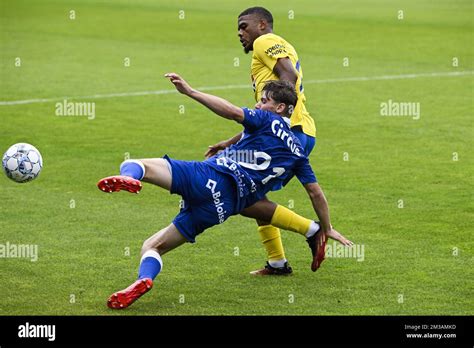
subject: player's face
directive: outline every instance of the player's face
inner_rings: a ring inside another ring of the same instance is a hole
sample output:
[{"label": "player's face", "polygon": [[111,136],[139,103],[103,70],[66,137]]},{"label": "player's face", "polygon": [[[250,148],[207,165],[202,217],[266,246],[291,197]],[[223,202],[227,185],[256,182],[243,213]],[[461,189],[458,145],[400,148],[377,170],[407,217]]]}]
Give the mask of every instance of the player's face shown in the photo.
[{"label": "player's face", "polygon": [[260,28],[259,30],[260,21],[258,17],[254,15],[246,15],[238,18],[238,36],[241,43],[244,48],[244,52],[248,53],[253,50],[253,44],[254,40],[260,36]]},{"label": "player's face", "polygon": [[255,106],[256,109],[264,110],[265,111],[269,111],[273,113],[280,114],[285,111],[285,104],[283,103],[279,103],[272,99],[272,98],[268,97],[266,91],[263,91],[262,96],[260,100]]}]

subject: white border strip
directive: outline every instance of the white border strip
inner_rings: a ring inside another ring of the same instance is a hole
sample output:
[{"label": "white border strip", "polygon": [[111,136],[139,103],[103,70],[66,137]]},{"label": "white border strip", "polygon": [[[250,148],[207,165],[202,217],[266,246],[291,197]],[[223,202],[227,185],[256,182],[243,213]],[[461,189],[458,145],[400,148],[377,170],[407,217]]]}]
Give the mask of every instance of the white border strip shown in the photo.
[{"label": "white border strip", "polygon": [[[474,74],[474,71],[461,71],[459,72],[439,72],[414,74],[386,75],[366,77],[350,77],[315,80],[305,80],[303,85],[314,84],[320,84],[346,82],[375,81],[380,80],[387,80],[408,79],[428,77],[443,77],[464,76]],[[79,99],[83,100],[92,99],[101,99],[121,97],[141,96],[152,95],[157,95],[177,93],[176,89],[171,89],[167,90],[142,91],[132,92],[117,93],[105,94],[98,94],[86,96],[60,97],[22,100],[4,101],[0,101],[0,106],[29,104],[40,103],[44,103],[64,100],[66,99],[70,100]],[[234,89],[242,89],[251,88],[250,84],[242,84],[238,85],[231,85],[215,86],[201,87],[196,89],[203,91]]]}]

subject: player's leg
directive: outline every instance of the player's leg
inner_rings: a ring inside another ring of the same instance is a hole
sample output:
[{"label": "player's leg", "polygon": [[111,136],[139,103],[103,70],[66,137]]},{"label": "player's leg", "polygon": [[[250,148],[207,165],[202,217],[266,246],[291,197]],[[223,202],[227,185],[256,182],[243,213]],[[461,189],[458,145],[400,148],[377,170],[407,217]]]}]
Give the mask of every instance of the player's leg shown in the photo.
[{"label": "player's leg", "polygon": [[172,172],[170,164],[166,159],[162,158],[154,158],[152,159],[143,159],[139,161],[144,165],[145,171],[142,180],[149,183],[159,186],[169,191],[171,190],[172,180]]},{"label": "player's leg", "polygon": [[254,275],[282,275],[292,273],[285,270],[289,268],[286,259],[283,266],[272,263],[274,257],[279,255],[272,254],[273,250],[283,249],[280,233],[278,234],[279,238],[270,238],[275,236],[269,235],[268,230],[264,230],[265,234],[261,231],[262,225],[265,229],[268,225],[280,232],[279,228],[281,228],[299,233],[305,236],[313,254],[312,271],[316,271],[324,258],[324,245],[320,246],[317,242],[317,234],[320,229],[319,224],[311,220],[305,218],[282,206],[276,204],[265,198],[259,201],[250,207],[246,208],[241,214],[247,217],[255,218],[259,224],[259,231],[269,259],[265,268],[250,273]]},{"label": "player's leg", "polygon": [[[276,204],[268,199],[264,199],[247,208],[241,212],[241,215],[259,220],[266,225],[270,225],[288,230],[293,231],[305,236],[313,256],[313,261],[311,267],[313,271],[317,270],[324,259],[324,245],[327,237],[335,240],[346,246],[350,246],[354,244],[337,231],[333,229],[322,238],[318,238],[318,233],[320,229],[319,223],[305,218],[282,206]],[[268,263],[266,268],[258,273],[252,273],[259,275],[265,275],[271,272],[278,272],[278,270],[273,270],[271,264]],[[323,242],[318,244],[321,239]]]},{"label": "player's leg", "polygon": [[172,179],[172,175],[169,162],[163,158],[153,158],[151,159],[127,160],[122,163],[120,167],[120,175],[107,177],[100,180],[97,185],[103,192],[115,192],[125,190],[134,193],[138,193],[142,187],[140,180],[157,185],[167,190],[171,190]]},{"label": "player's leg", "polygon": [[[174,174],[170,191],[181,195],[185,203],[171,225],[160,231],[145,241],[142,248],[142,256],[139,271],[139,279],[128,288],[112,295],[109,299],[108,306],[112,308],[125,308],[152,288],[154,279],[162,269],[161,255],[181,245],[185,242],[194,242],[196,236],[208,228],[223,222],[231,215],[235,213],[235,204],[237,195],[233,179],[221,173],[202,163],[196,162],[189,162],[167,159],[171,167],[170,172]],[[165,169],[160,163],[144,161],[145,170],[150,164],[154,169],[145,180],[161,186],[165,186],[161,180],[162,174]]]},{"label": "player's leg", "polygon": [[292,273],[292,268],[290,267],[286,258],[281,236],[281,232],[279,228],[261,220],[256,220],[258,227],[257,229],[262,243],[267,253],[267,263],[264,268],[250,272],[253,275],[288,275]]},{"label": "player's leg", "polygon": [[[251,272],[251,274],[258,275],[284,275],[291,274],[293,270],[289,266],[285,254],[280,231],[277,225],[263,222],[262,220],[270,221],[267,219],[257,218],[258,230],[261,240],[267,253],[267,265],[262,269]],[[276,218],[276,224],[280,223],[284,225],[290,222],[290,230],[295,231],[295,228],[302,231],[306,231],[307,226],[306,222],[296,219],[288,214],[287,209],[279,205],[279,213]],[[300,127],[291,128],[296,137],[297,136],[307,156],[310,154],[314,147],[316,142],[315,138],[305,134]]]},{"label": "player's leg", "polygon": [[143,243],[141,251],[141,261],[140,263],[138,279],[149,279],[154,280],[161,270],[163,265],[161,258],[161,256],[183,244],[188,240],[181,234],[173,223],[154,234]]},{"label": "player's leg", "polygon": [[142,246],[141,253],[142,258],[149,250],[158,252],[161,256],[168,252],[183,244],[187,241],[185,237],[181,234],[173,223],[156,233],[145,241]]},{"label": "player's leg", "polygon": [[108,298],[108,307],[114,309],[122,309],[129,306],[153,287],[153,281],[162,270],[163,264],[161,256],[186,242],[186,240],[173,223],[170,225],[156,233],[144,242],[141,251],[141,260],[139,270],[138,280],[125,289],[114,293]]},{"label": "player's leg", "polygon": [[281,237],[280,228],[273,226],[270,223],[276,204],[270,201],[266,197],[261,200],[261,204],[255,204],[247,208],[241,212],[241,215],[248,217],[255,218],[258,226],[258,232],[264,247],[267,253],[267,265],[262,269],[250,272],[252,275],[288,275],[292,273],[292,270],[289,266],[285,255]]},{"label": "player's leg", "polygon": [[270,224],[273,226],[301,234],[307,237],[312,235],[315,227],[315,222],[309,219],[307,219],[297,214],[291,210],[275,203],[265,198],[240,212],[243,216],[256,219],[260,224]]}]

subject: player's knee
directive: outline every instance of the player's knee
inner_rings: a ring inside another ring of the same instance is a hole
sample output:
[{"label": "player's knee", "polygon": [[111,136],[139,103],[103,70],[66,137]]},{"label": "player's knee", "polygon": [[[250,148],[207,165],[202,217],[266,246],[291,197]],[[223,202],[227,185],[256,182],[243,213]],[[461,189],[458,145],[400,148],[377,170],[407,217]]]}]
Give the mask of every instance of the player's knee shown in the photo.
[{"label": "player's knee", "polygon": [[136,160],[136,161],[141,163],[145,170],[148,168],[150,168],[150,164],[148,160],[146,159],[140,159]]},{"label": "player's knee", "polygon": [[166,160],[162,158],[149,158],[147,159],[139,159],[138,161],[142,163],[146,170],[147,169],[155,169],[161,167],[162,165]]},{"label": "player's knee", "polygon": [[143,243],[141,251],[141,255],[150,250],[153,250],[159,253],[160,255],[165,252],[165,241],[164,241],[160,239],[157,240],[152,237],[148,239]]},{"label": "player's knee", "polygon": [[150,239],[152,238],[145,240],[142,245],[141,251],[141,255],[142,255],[146,252],[150,250],[156,250],[155,246],[154,248],[154,244]]},{"label": "player's knee", "polygon": [[271,223],[272,222],[263,220],[257,219],[256,220],[258,226],[262,226],[271,225]]}]

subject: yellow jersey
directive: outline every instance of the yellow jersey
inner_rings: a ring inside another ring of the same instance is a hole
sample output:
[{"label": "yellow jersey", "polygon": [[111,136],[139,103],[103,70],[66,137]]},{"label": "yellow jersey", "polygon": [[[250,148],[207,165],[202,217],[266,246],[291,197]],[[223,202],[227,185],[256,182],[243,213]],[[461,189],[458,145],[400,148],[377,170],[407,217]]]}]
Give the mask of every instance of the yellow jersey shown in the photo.
[{"label": "yellow jersey", "polygon": [[253,44],[253,52],[251,66],[251,74],[255,97],[257,103],[261,98],[262,90],[266,81],[273,80],[279,80],[278,76],[274,75],[273,69],[279,58],[284,58],[288,57],[291,61],[297,73],[296,91],[298,98],[297,104],[291,117],[291,127],[297,126],[301,126],[304,133],[314,137],[316,136],[316,129],[314,121],[306,109],[304,103],[306,101],[302,82],[303,74],[302,68],[296,52],[292,45],[281,37],[272,33],[268,33],[261,36],[256,39]]}]

